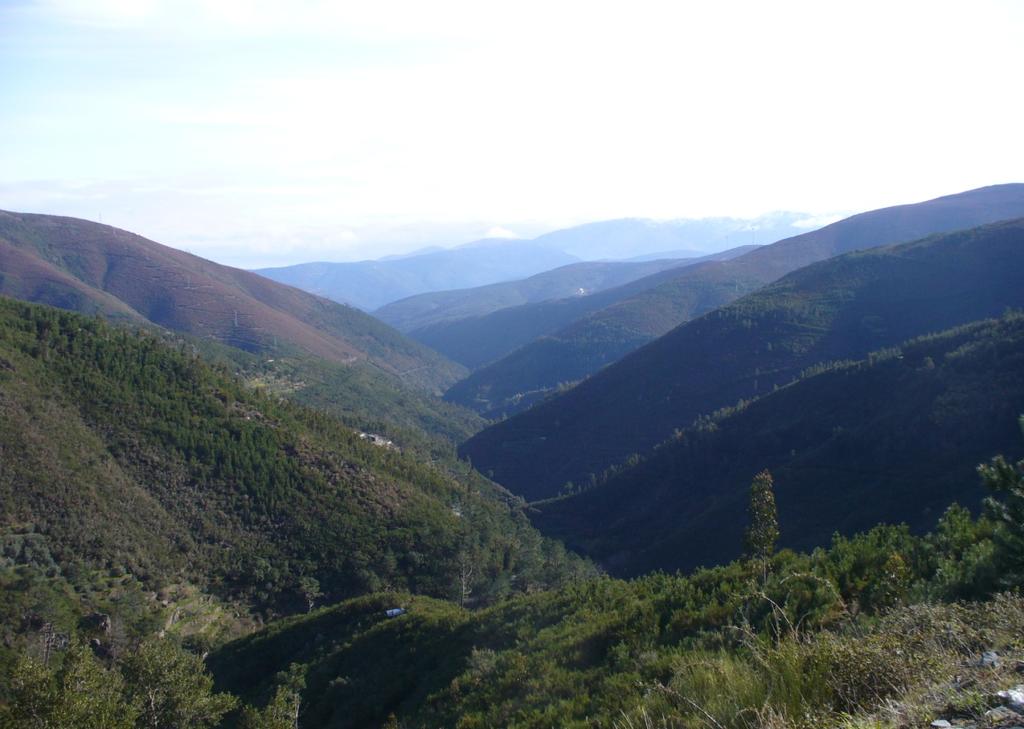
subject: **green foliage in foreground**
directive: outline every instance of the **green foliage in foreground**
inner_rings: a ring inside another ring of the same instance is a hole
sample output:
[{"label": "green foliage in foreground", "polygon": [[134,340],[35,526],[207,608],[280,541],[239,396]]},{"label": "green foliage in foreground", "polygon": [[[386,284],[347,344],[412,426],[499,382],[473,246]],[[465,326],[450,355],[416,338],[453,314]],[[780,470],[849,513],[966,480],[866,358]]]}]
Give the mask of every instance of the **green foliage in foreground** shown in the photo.
[{"label": "green foliage in foreground", "polygon": [[232,695],[213,692],[211,679],[199,657],[184,651],[170,640],[151,638],[138,646],[122,660],[108,666],[83,644],[74,644],[64,653],[45,660],[26,655],[19,660],[10,678],[6,710],[0,709],[0,727],[15,729],[57,729],[68,727],[79,729],[199,729],[217,726],[226,713],[235,708],[237,701]]},{"label": "green foliage in foreground", "polygon": [[[1024,583],[1024,458],[1014,464],[1008,463],[1003,456],[996,456],[990,463],[979,466],[979,473],[987,486],[994,495],[986,500],[986,511],[999,527],[995,536],[1000,560],[998,565],[1001,583],[1007,587]],[[1020,423],[1024,431],[1024,417]]]},{"label": "green foliage in foreground", "polygon": [[[281,620],[212,654],[207,664],[216,680],[212,687],[197,659],[164,640],[148,639],[104,666],[79,648],[53,652],[54,668],[23,655],[7,682],[0,717],[12,726],[62,726],[53,719],[26,725],[24,716],[67,716],[87,727],[93,715],[109,718],[109,726],[210,726],[221,716],[225,725],[261,729],[295,727],[431,727],[678,727],[682,729],[805,729],[822,726],[906,726],[951,710],[977,718],[986,704],[947,687],[982,650],[996,648],[1008,661],[1024,654],[1024,598],[997,590],[1020,587],[1005,570],[1024,525],[1016,516],[1016,492],[1021,470],[995,458],[981,473],[995,491],[989,517],[974,518],[961,506],[950,507],[929,536],[914,536],[906,526],[881,526],[855,537],[836,536],[831,546],[806,555],[784,550],[763,561],[740,561],[684,576],[656,573],[630,582],[608,578],[575,581],[558,589],[514,596],[473,613],[451,602],[403,592],[377,593]],[[246,705],[229,714],[233,695]],[[995,675],[971,677],[981,687]],[[406,611],[395,618],[385,615],[394,606]],[[97,687],[78,697],[72,687]]]},{"label": "green foliage in foreground", "polygon": [[[368,596],[283,621],[214,653],[209,662],[220,687],[261,705],[277,695],[282,671],[304,676],[299,725],[313,727],[553,727],[690,727],[742,729],[839,725],[852,716],[867,717],[885,704],[910,713],[939,709],[914,705],[908,697],[949,680],[976,652],[995,647],[1014,656],[1024,649],[1024,598],[995,592],[1007,586],[999,569],[1006,559],[1007,537],[1024,533],[1024,523],[972,518],[966,509],[953,505],[927,537],[914,536],[905,526],[881,526],[852,538],[836,536],[831,546],[806,555],[782,550],[767,562],[741,561],[683,576],[658,573],[628,581],[606,578],[577,582],[553,591],[518,596],[473,613],[447,603],[397,592]],[[400,605],[407,613],[388,619],[384,611]]]}]

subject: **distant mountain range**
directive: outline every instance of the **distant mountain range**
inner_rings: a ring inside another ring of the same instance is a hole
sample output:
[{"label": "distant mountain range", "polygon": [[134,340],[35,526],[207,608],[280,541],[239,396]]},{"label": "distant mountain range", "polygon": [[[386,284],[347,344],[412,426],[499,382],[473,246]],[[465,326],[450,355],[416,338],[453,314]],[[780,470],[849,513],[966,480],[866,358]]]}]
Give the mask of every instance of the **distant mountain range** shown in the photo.
[{"label": "distant mountain range", "polygon": [[530,240],[510,239],[487,239],[452,248],[350,263],[317,262],[257,270],[264,276],[343,303],[348,303],[369,311],[418,294],[476,287],[520,279],[578,261],[645,258],[665,250],[671,253],[656,258],[693,257],[743,245],[768,243],[808,229],[794,224],[810,225],[806,215],[795,213],[777,213],[752,219],[714,218],[695,220],[656,221],[644,219],[626,219],[597,222],[555,231]]},{"label": "distant mountain range", "polygon": [[373,312],[376,317],[405,333],[426,327],[471,318],[476,318],[501,310],[525,304],[555,299],[587,296],[671,268],[686,264],[685,260],[669,258],[642,262],[580,262],[566,265],[522,279],[491,284],[485,286],[419,294],[388,304]]},{"label": "distant mountain range", "polygon": [[433,392],[440,392],[465,373],[463,368],[362,312],[252,273],[224,266],[159,244],[123,230],[74,218],[0,212],[0,294],[86,313],[96,313],[156,325],[270,356],[300,351],[340,364],[367,364],[407,384]]},{"label": "distant mountain range", "polygon": [[659,258],[674,257],[680,252],[689,257],[747,245],[763,245],[822,226],[806,214],[795,212],[775,212],[753,218],[718,217],[694,219],[656,220],[637,218],[628,218],[590,223],[559,230],[537,237],[534,241],[585,260],[637,260],[653,255]]},{"label": "distant mountain range", "polygon": [[[502,357],[543,335],[551,333],[584,316],[674,277],[680,268],[709,260],[725,260],[748,252],[753,247],[743,246],[698,258],[640,263],[614,262],[579,263],[546,272],[525,280],[475,289],[424,295],[392,304],[375,313],[386,321],[396,318],[396,314],[429,302],[439,303],[437,310],[420,315],[435,320],[408,332],[410,336],[469,368],[476,368]],[[497,306],[502,301],[507,302],[524,292],[537,300],[515,306]],[[471,308],[495,310],[478,316],[457,316]],[[575,292],[560,299],[543,295],[559,290]],[[590,290],[574,284],[592,283]]]},{"label": "distant mountain range", "polygon": [[257,273],[279,282],[288,284],[330,299],[371,311],[391,302],[421,293],[478,286],[520,278],[578,261],[577,257],[543,244],[513,239],[487,239],[451,249],[396,258],[345,263],[315,262],[275,268],[257,269]]},{"label": "distant mountain range", "polygon": [[[871,350],[895,345],[907,338],[1001,313],[1007,307],[1024,306],[1024,221],[1018,220],[925,239],[918,242],[853,253],[808,266],[751,295],[683,325],[562,394],[477,434],[460,448],[477,468],[529,500],[555,496],[567,481],[582,485],[632,454],[642,454],[700,416],[766,393],[793,380],[805,368],[832,360],[864,357]],[[1020,205],[1024,207],[1024,186],[1016,186]],[[905,221],[913,218],[911,209],[899,212]]]},{"label": "distant mountain range", "polygon": [[[562,321],[561,328],[551,328],[547,334],[476,371],[450,389],[445,398],[495,419],[525,410],[558,389],[582,379],[686,321],[736,299],[801,267],[845,252],[912,240],[933,233],[954,230],[1024,215],[1024,184],[1010,184],[987,187],[916,204],[893,207],[859,214],[817,230],[768,245],[726,262],[710,262],[660,274],[662,281],[577,317],[541,316],[546,321]],[[472,339],[487,339],[475,329],[460,338],[457,327],[446,343],[433,331],[415,332],[416,337],[434,347],[455,354]],[[515,333],[516,327],[503,320],[498,330]],[[555,309],[555,301],[540,306]]]},{"label": "distant mountain range", "polygon": [[[490,419],[499,419],[521,411],[605,365],[616,360],[677,324],[686,312],[709,310],[757,287],[750,279],[731,277],[728,269],[702,267],[703,274],[684,290],[673,286],[688,267],[679,266],[588,297],[554,300],[502,310],[478,319],[468,319],[418,329],[409,335],[475,370],[445,393],[445,399],[471,409]],[[749,246],[717,253],[712,259],[725,260],[750,252]],[[611,325],[590,327],[591,318],[603,323],[605,311],[610,314]],[[587,335],[585,340],[563,338],[581,330]],[[650,305],[633,305],[647,300],[649,292],[657,292]],[[616,321],[619,310],[627,314],[622,322]],[[658,303],[669,311],[659,311]]]}]

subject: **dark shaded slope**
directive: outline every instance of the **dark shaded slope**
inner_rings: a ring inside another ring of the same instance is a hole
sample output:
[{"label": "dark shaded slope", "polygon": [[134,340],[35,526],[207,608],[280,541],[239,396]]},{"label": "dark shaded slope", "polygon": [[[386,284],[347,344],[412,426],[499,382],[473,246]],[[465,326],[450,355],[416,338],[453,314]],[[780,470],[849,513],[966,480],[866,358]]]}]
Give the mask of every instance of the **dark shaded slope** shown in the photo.
[{"label": "dark shaded slope", "polygon": [[408,454],[373,445],[328,416],[252,391],[233,378],[188,353],[188,348],[71,313],[0,297],[0,543],[33,542],[32,552],[4,552],[16,564],[71,573],[83,569],[120,569],[142,580],[151,590],[184,580],[214,594],[272,610],[305,609],[311,583],[332,600],[395,584],[442,597],[455,595],[460,558],[473,561],[473,594],[513,590],[563,575],[564,557],[548,551],[509,496],[469,471],[424,464]]},{"label": "dark shaded slope", "polygon": [[481,470],[530,500],[554,496],[567,481],[582,483],[633,453],[642,453],[701,415],[789,383],[803,369],[821,361],[863,357],[868,351],[896,344],[910,337],[1001,313],[1008,306],[1024,306],[1024,221],[1017,220],[926,239],[915,243],[855,253],[809,266],[762,290],[686,324],[604,370],[569,391],[511,419],[488,428],[467,441],[460,450]]},{"label": "dark shaded slope", "polygon": [[539,504],[533,518],[542,530],[595,557],[620,574],[635,574],[654,569],[684,569],[728,561],[741,553],[751,477],[765,467],[773,472],[783,545],[805,550],[827,544],[834,532],[849,534],[883,522],[905,522],[918,531],[930,528],[943,510],[954,500],[973,507],[983,494],[972,465],[996,450],[1016,455],[1021,449],[1017,418],[1024,409],[1024,316],[1016,314],[913,341],[857,364],[838,365],[807,377],[738,409],[730,409],[676,435],[641,462],[612,476],[607,482],[577,496]]},{"label": "dark shaded slope", "polygon": [[288,346],[340,363],[366,362],[415,386],[434,391],[441,391],[461,374],[462,368],[361,312],[274,282],[252,273],[216,264],[115,228],[72,218],[0,212],[0,293],[83,312],[142,319],[170,329],[212,339],[253,352],[273,353]]},{"label": "dark shaded slope", "polygon": [[[654,338],[654,331],[669,331],[679,321],[675,316],[682,310],[695,314],[712,310],[758,288],[761,282],[722,263],[704,263],[693,268],[700,271],[683,289],[675,285],[680,276],[678,271],[667,271],[592,297],[585,310],[566,301],[540,305],[530,312],[535,318],[526,321],[513,310],[492,314],[486,332],[480,332],[481,350],[487,352],[486,343],[493,340],[503,348],[534,335],[541,327],[554,334],[534,338],[518,349],[474,372],[445,392],[445,399],[477,411],[486,418],[497,419],[523,411],[551,394],[553,390],[570,385],[624,356]],[[666,302],[666,306],[637,307],[626,303],[638,300]],[[424,336],[421,340],[441,349],[448,343]],[[522,333],[516,327],[524,321],[532,328]],[[567,323],[563,329],[556,331],[561,323]]]},{"label": "dark shaded slope", "polygon": [[575,382],[690,319],[737,298],[807,264],[850,251],[913,240],[929,234],[969,227],[1024,215],[1024,184],[1011,184],[984,188],[912,205],[898,206],[856,215],[821,229],[774,243],[723,264],[704,264],[680,271],[676,277],[620,301],[560,330],[548,329],[553,333],[470,375],[447,392],[446,398],[492,417],[519,412],[564,383]]}]

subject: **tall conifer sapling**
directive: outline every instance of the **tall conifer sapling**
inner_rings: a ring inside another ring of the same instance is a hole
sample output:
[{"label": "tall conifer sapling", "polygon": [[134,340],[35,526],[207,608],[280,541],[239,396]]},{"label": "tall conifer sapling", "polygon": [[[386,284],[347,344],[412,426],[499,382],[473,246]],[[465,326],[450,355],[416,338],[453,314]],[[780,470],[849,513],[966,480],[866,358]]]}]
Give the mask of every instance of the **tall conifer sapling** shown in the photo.
[{"label": "tall conifer sapling", "polygon": [[751,485],[748,511],[750,522],[745,534],[745,545],[747,558],[761,562],[764,575],[766,576],[768,563],[775,550],[775,546],[779,533],[772,477],[768,470],[763,470],[754,477]]}]

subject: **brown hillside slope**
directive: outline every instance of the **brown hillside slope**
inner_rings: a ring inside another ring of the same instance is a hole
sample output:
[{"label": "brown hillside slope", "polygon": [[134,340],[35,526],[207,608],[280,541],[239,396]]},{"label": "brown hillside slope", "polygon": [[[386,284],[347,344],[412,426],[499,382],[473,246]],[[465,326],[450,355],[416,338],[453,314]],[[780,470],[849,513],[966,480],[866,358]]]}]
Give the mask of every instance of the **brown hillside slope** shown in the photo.
[{"label": "brown hillside slope", "polygon": [[359,311],[242,270],[221,265],[112,227],[72,218],[0,211],[0,294],[88,313],[143,319],[167,328],[215,340],[253,352],[272,352],[287,345],[341,364],[367,361],[419,387],[438,392],[462,375],[462,368]]}]

